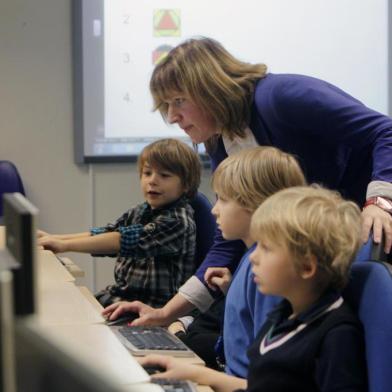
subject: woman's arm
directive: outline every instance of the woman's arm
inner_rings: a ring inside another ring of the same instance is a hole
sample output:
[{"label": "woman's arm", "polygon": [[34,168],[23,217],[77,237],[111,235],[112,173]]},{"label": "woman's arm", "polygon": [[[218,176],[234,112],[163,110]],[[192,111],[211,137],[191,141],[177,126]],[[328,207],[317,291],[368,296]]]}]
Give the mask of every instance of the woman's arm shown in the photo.
[{"label": "woman's arm", "polygon": [[[363,189],[363,193],[348,194],[348,198],[353,198],[359,203],[374,196],[382,196],[392,200],[392,119],[367,107],[357,100],[335,86],[318,79],[300,76],[287,76],[276,83],[271,94],[275,115],[286,124],[291,133],[296,135],[297,140],[309,141],[308,151],[312,151],[317,152],[317,145],[325,146],[330,149],[330,154],[340,154],[340,172],[347,172],[360,183],[366,180],[368,189]],[[373,238],[376,243],[380,243],[383,232],[385,236],[385,252],[389,252],[392,245],[392,216],[378,207],[364,208],[363,215],[362,238],[365,243],[369,239],[370,230],[373,230]],[[294,148],[292,142],[293,153],[297,153],[303,162],[308,161],[307,172],[314,172],[311,181],[324,183],[328,186],[339,188],[341,184],[329,184],[315,169],[315,164],[323,168],[323,162],[329,157],[324,157],[320,154],[318,158],[307,152],[299,144]],[[359,163],[366,156],[365,164]],[[356,189],[353,184],[348,184],[351,188]],[[282,133],[279,137],[288,137]],[[339,189],[344,192],[349,189]]]}]

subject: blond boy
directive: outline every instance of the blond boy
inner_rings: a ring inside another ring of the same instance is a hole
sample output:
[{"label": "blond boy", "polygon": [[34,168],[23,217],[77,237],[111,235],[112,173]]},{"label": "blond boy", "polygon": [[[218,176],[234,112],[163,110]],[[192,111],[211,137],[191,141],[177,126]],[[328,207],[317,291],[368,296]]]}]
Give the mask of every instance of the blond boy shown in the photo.
[{"label": "blond boy", "polygon": [[349,269],[360,244],[360,230],[361,224],[360,211],[356,205],[341,198],[338,194],[324,189],[307,187],[295,187],[281,191],[267,199],[257,210],[252,218],[251,235],[257,242],[256,250],[250,256],[256,283],[263,294],[279,295],[285,298],[272,312],[249,351],[250,365],[247,381],[211,370],[185,366],[169,358],[157,357],[146,359],[146,363],[156,363],[168,369],[159,376],[189,378],[198,383],[210,385],[217,391],[231,391],[237,389],[245,389],[252,391],[284,392],[289,391],[367,391],[364,345],[361,325],[340,294],[348,279]]},{"label": "blond boy", "polygon": [[[254,241],[250,234],[250,224],[252,215],[259,205],[271,195],[282,189],[298,185],[305,185],[305,179],[299,164],[293,156],[273,147],[255,147],[235,153],[223,161],[213,174],[212,187],[217,196],[217,200],[212,211],[216,218],[224,240],[240,240],[246,245],[247,249],[239,264],[224,303],[223,299],[216,301],[211,309],[205,314],[201,314],[189,327],[186,334],[178,334],[185,343],[201,356],[210,368],[221,368],[224,363],[226,373],[240,377],[246,377],[249,364],[246,351],[255,338],[269,310],[276,304],[279,299],[271,296],[263,296],[254,284],[248,255],[254,250]],[[226,293],[231,274],[227,268],[209,268],[205,275],[206,281],[212,286],[217,286]],[[178,333],[178,329],[190,319],[181,317],[180,323],[174,323],[170,328]]]}]

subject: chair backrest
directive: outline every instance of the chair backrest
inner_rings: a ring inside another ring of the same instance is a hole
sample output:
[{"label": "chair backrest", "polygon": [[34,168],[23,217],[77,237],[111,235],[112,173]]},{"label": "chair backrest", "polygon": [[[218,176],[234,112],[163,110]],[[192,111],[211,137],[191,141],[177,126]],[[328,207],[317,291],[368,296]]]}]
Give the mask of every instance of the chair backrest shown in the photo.
[{"label": "chair backrest", "polygon": [[366,262],[356,263],[352,265],[352,275],[349,283],[343,294],[347,301],[356,312],[364,327],[369,385],[369,392],[392,391],[392,378],[390,374],[392,363],[392,269],[391,265],[385,263],[373,262]]},{"label": "chair backrest", "polygon": [[384,250],[385,242],[385,236],[383,236],[381,242],[377,244],[373,242],[373,237],[372,233],[369,237],[368,241],[364,244],[362,246],[359,250],[355,258],[355,262],[362,261],[377,261],[388,262],[392,263],[392,254],[386,254]]},{"label": "chair backrest", "polygon": [[3,203],[2,196],[4,193],[17,192],[21,193],[25,196],[25,193],[22,181],[18,171],[14,164],[12,162],[4,160],[5,161],[0,161],[0,217],[3,216]]},{"label": "chair backrest", "polygon": [[198,267],[204,259],[213,242],[216,228],[216,221],[214,217],[211,212],[212,206],[210,202],[206,196],[202,193],[198,191],[197,195],[189,202],[194,210],[194,217],[196,225],[196,252],[195,259]]}]

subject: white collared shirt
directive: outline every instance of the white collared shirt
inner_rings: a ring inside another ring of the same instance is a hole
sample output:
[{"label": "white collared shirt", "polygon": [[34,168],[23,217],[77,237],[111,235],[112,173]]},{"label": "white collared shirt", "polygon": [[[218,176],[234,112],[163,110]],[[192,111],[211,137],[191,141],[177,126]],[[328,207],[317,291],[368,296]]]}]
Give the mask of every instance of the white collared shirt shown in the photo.
[{"label": "white collared shirt", "polygon": [[245,137],[236,136],[231,140],[226,136],[222,134],[222,139],[227,155],[229,156],[244,149],[255,147],[259,145],[256,140],[252,132],[248,126],[244,131],[245,133]]}]

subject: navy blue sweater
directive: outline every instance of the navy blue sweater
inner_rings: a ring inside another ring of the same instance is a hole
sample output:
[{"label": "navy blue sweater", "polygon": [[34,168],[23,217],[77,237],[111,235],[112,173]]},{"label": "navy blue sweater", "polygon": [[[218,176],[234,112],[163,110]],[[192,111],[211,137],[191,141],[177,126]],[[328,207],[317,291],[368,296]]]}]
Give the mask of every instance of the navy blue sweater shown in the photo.
[{"label": "navy blue sweater", "polygon": [[[296,156],[300,163],[309,182],[317,182],[329,188],[340,191],[344,197],[354,200],[360,205],[364,203],[368,183],[374,180],[392,182],[392,119],[368,108],[357,100],[331,84],[315,78],[300,75],[282,74],[269,74],[258,82],[255,90],[249,127],[260,145],[268,145],[277,147]],[[229,267],[234,272],[245,250],[244,244],[240,241],[224,241],[218,228],[212,247],[196,273],[197,277],[204,283],[204,274],[209,266]],[[216,150],[210,153],[213,171],[227,155],[222,140],[218,140]]]},{"label": "navy blue sweater", "polygon": [[[287,301],[283,301],[270,316],[269,320],[264,324],[256,340],[248,352],[250,363],[248,377],[248,392],[260,391],[277,392],[313,392],[317,391],[328,392],[358,392],[367,391],[367,378],[364,342],[361,324],[348,306],[344,303],[338,308],[320,315],[324,305],[319,302],[309,312],[291,320],[286,319],[291,312],[291,308]],[[308,325],[290,338],[290,334],[304,324]]]}]

